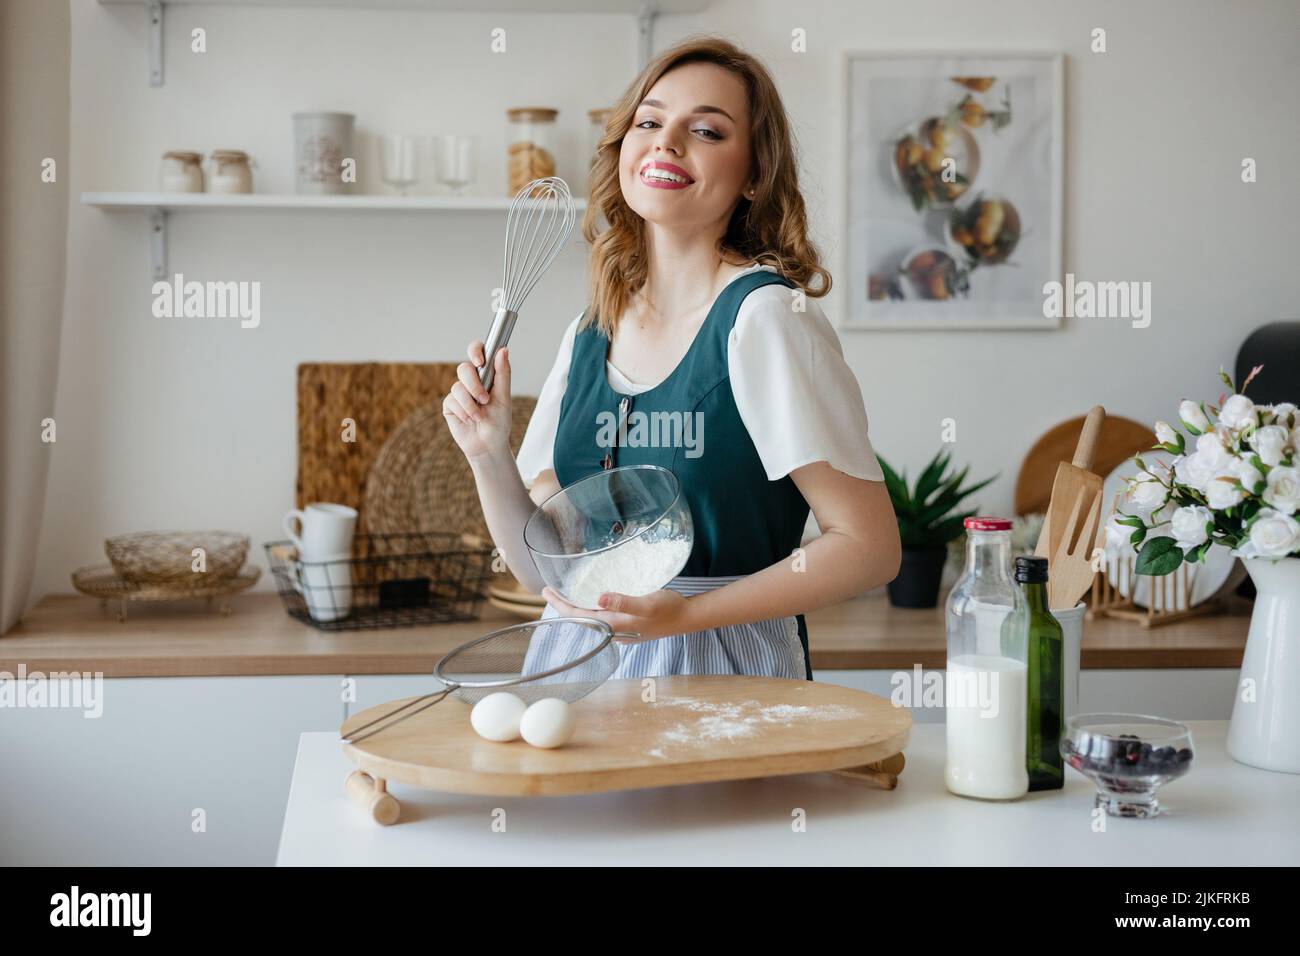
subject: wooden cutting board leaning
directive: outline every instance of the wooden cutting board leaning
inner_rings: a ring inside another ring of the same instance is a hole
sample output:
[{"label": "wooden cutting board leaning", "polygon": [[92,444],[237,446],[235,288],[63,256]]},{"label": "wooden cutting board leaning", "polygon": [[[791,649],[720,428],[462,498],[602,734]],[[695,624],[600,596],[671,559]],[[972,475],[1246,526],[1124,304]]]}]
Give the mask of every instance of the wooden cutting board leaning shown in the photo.
[{"label": "wooden cutting board leaning", "polygon": [[319,501],[343,504],[358,509],[357,536],[371,531],[365,511],[365,489],[370,470],[390,434],[417,409],[439,402],[457,380],[455,363],[305,363],[298,365],[297,390],[297,472],[295,508]]}]

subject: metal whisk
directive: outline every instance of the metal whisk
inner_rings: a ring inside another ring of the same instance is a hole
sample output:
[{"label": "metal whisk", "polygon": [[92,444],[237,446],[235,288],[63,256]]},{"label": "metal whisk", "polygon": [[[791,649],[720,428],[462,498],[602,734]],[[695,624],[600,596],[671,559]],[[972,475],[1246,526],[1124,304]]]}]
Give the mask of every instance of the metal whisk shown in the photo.
[{"label": "metal whisk", "polygon": [[512,201],[508,211],[504,252],[504,293],[485,341],[485,363],[479,377],[485,389],[491,390],[494,377],[494,358],[497,351],[508,343],[519,309],[538,281],[569,239],[576,220],[575,206],[567,183],[558,176],[532,180],[521,188]]}]

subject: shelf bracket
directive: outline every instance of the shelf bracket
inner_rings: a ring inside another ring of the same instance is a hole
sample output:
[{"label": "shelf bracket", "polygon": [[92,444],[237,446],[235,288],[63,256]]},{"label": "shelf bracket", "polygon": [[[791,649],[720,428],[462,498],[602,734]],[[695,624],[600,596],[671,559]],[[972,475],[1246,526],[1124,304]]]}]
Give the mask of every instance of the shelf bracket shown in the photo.
[{"label": "shelf bracket", "polygon": [[166,279],[167,265],[167,213],[165,209],[158,207],[153,207],[148,212],[150,232],[150,256],[153,281]]},{"label": "shelf bracket", "polygon": [[150,85],[154,87],[161,87],[163,83],[163,36],[162,32],[163,10],[163,3],[159,0],[150,0],[147,6],[147,11],[149,35],[149,51]]},{"label": "shelf bracket", "polygon": [[649,63],[653,50],[653,36],[654,24],[658,11],[653,4],[643,4],[637,17],[638,35],[638,73]]}]

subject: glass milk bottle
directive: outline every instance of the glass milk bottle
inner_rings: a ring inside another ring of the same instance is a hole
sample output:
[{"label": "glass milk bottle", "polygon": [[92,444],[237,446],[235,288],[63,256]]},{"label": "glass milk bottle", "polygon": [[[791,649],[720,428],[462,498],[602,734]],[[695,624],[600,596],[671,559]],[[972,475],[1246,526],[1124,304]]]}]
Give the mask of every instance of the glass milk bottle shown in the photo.
[{"label": "glass milk bottle", "polygon": [[945,690],[947,752],[944,779],[949,790],[958,795],[989,799],[1015,799],[1029,790],[1026,767],[1027,663],[1024,635],[1002,626],[1008,615],[1025,599],[1011,577],[1011,520],[992,517],[970,517],[964,523],[967,533],[965,572],[951,592],[946,605],[947,659]]}]

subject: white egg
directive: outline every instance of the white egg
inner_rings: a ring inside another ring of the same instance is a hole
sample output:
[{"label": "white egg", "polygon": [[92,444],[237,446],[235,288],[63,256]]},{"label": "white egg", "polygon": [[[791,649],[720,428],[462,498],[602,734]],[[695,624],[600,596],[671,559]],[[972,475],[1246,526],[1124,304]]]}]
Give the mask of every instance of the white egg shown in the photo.
[{"label": "white egg", "polygon": [[534,703],[526,709],[521,720],[519,730],[524,740],[535,747],[550,749],[562,746],[572,737],[577,722],[573,710],[566,701],[555,698],[547,698]]},{"label": "white egg", "polygon": [[472,727],[482,738],[503,743],[519,738],[521,721],[527,708],[523,700],[513,694],[506,692],[496,692],[485,697],[473,706],[470,717]]}]

